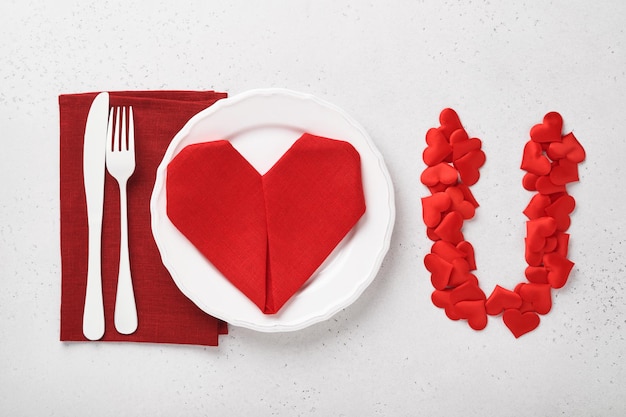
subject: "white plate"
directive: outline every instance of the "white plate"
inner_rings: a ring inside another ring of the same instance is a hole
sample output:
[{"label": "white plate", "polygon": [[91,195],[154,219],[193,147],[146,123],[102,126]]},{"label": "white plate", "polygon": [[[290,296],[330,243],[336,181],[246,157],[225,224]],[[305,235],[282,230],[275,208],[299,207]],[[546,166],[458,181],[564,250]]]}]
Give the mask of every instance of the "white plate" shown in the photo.
[{"label": "white plate", "polygon": [[[164,263],[180,290],[202,310],[231,324],[261,331],[270,332],[297,330],[327,319],[356,300],[375,277],[389,247],[395,216],[395,209],[392,184],[382,157],[363,128],[340,109],[313,96],[282,89],[251,90],[250,91],[218,102],[193,117],[173,139],[159,167],[151,200],[152,231]],[[169,163],[181,149],[191,144],[226,138],[261,173],[265,173],[304,132],[350,142],[360,154],[362,163],[362,176],[367,210],[355,227],[303,287],[274,315],[263,314],[252,302],[229,282],[178,230],[170,221],[166,213],[166,170]]]}]

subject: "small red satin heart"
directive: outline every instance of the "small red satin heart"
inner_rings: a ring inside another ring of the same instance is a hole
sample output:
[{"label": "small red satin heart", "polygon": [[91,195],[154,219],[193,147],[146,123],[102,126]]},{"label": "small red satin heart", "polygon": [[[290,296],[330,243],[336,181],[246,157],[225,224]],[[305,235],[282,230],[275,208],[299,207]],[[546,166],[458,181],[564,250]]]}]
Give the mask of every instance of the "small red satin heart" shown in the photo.
[{"label": "small red satin heart", "polygon": [[505,324],[513,334],[517,338],[537,328],[540,322],[539,316],[533,312],[528,312],[522,313],[516,309],[504,310],[503,316],[503,320]]},{"label": "small red satin heart", "polygon": [[[536,313],[535,309],[532,304],[532,303],[528,301],[522,300],[522,304],[521,305],[518,309],[521,313],[531,312]],[[516,290],[517,292],[517,287]]]},{"label": "small red satin heart", "polygon": [[465,200],[471,203],[474,207],[474,208],[478,208],[479,204],[473,195],[471,191],[468,186],[462,183],[458,183],[455,187],[462,191]]},{"label": "small red satin heart", "polygon": [[548,253],[554,251],[556,248],[558,243],[556,238],[555,236],[551,236],[546,238],[545,243],[543,250],[544,253]]},{"label": "small red satin heart", "polygon": [[525,275],[528,281],[532,283],[543,284],[547,284],[548,280],[547,279],[548,271],[545,267],[541,266],[528,266],[525,270]]},{"label": "small red satin heart", "polygon": [[431,300],[435,306],[441,308],[445,309],[446,316],[452,320],[458,320],[462,317],[457,313],[455,308],[450,299],[451,291],[449,288],[444,290],[435,290],[431,295]]},{"label": "small red satin heart", "polygon": [[441,126],[440,128],[446,137],[450,138],[451,135],[455,130],[462,129],[462,125],[459,118],[457,113],[451,108],[447,108],[442,110],[440,114],[439,119]]},{"label": "small red satin heart", "polygon": [[448,262],[452,263],[455,259],[464,258],[466,253],[464,252],[451,243],[443,240],[439,240],[432,245],[431,252],[439,256]]},{"label": "small red satin heart", "polygon": [[547,314],[550,310],[552,306],[551,293],[551,286],[547,284],[540,284],[530,283],[528,284],[522,284],[517,287],[517,291],[523,301],[530,302],[535,310],[539,314]]},{"label": "small red satin heart", "polygon": [[452,159],[455,161],[469,153],[475,151],[481,150],[482,145],[482,141],[477,138],[471,138],[464,141],[455,143],[453,145],[453,154]]},{"label": "small red satin heart", "polygon": [[561,115],[556,112],[551,112],[544,115],[543,123],[533,126],[530,131],[530,136],[533,141],[542,143],[549,142],[560,142],[561,140],[562,125],[563,121]]},{"label": "small red satin heart", "polygon": [[455,161],[472,151],[480,150],[482,146],[481,140],[477,138],[469,138],[466,131],[463,129],[458,129],[451,134],[450,139],[450,143],[452,146],[452,161]]},{"label": "small red satin heart", "polygon": [[551,204],[551,200],[549,196],[544,195],[540,194],[535,194],[531,199],[529,203],[523,212],[530,220],[535,219],[546,216],[546,212],[545,209]]},{"label": "small red satin heart", "polygon": [[567,281],[569,275],[575,264],[567,258],[556,252],[546,253],[543,259],[545,266],[548,271],[547,280],[551,287],[557,289],[563,287]]},{"label": "small red satin heart", "polygon": [[556,230],[556,222],[554,218],[546,216],[535,219],[529,220],[526,222],[527,228],[527,243],[530,251],[535,252],[544,249],[546,242],[546,238],[554,234]]},{"label": "small red satin heart", "polygon": [[461,189],[453,186],[446,189],[445,193],[449,195],[451,202],[451,209],[459,213],[465,220],[470,219],[475,216],[475,209],[474,205],[470,202],[466,200]]},{"label": "small red satin heart", "polygon": [[435,306],[440,308],[444,308],[447,306],[451,305],[450,298],[450,290],[436,290],[432,292],[431,296],[431,300]]},{"label": "small red satin heart", "polygon": [[555,200],[553,203],[546,207],[545,212],[550,216],[554,218],[556,222],[556,226],[557,230],[562,231],[566,231],[569,227],[571,222],[569,214],[572,213],[575,208],[575,199],[569,195],[565,194],[564,195]]},{"label": "small red satin heart", "polygon": [[470,272],[470,268],[468,262],[463,258],[458,258],[452,261],[453,268],[448,285],[452,287],[456,287],[461,285],[471,280],[472,276],[473,276]]},{"label": "small red satin heart", "polygon": [[567,159],[563,159],[555,161],[550,174],[550,180],[553,184],[558,185],[564,185],[568,183],[579,181],[578,168],[578,164]]},{"label": "small red satin heart", "polygon": [[480,288],[476,277],[472,275],[472,278],[460,285],[455,288],[451,291],[450,299],[453,304],[463,301],[486,301],[486,296]]},{"label": "small red satin heart", "polygon": [[529,245],[529,239],[525,237],[525,259],[527,264],[531,266],[541,266],[543,261],[544,251],[542,250],[536,251],[530,250]]},{"label": "small red satin heart", "polygon": [[446,160],[452,151],[452,147],[444,135],[439,129],[431,128],[426,134],[426,141],[428,145],[423,153],[423,161],[429,166],[433,166]]},{"label": "small red satin heart", "polygon": [[430,253],[425,256],[424,261],[425,266],[428,271],[431,272],[431,281],[434,288],[441,290],[447,287],[451,272],[453,267],[452,264],[446,261],[437,255]]},{"label": "small red satin heart", "polygon": [[454,147],[455,144],[461,143],[466,141],[470,139],[467,133],[464,128],[461,127],[450,134],[450,144]]},{"label": "small red satin heart", "polygon": [[469,272],[469,265],[466,259],[467,254],[456,247],[456,246],[444,240],[439,240],[434,243],[431,250],[432,254],[436,255],[452,265],[452,271],[449,277],[447,285],[453,287],[463,284],[474,277]]},{"label": "small red satin heart", "polygon": [[427,197],[421,198],[422,204],[423,218],[424,222],[427,227],[436,227],[441,222],[442,214],[445,211],[450,207],[451,201],[449,195],[443,192],[439,192]]},{"label": "small red satin heart", "polygon": [[550,143],[547,152],[548,156],[553,160],[558,160],[566,158],[572,162],[579,163],[585,159],[586,155],[585,150],[572,133],[568,133],[567,135],[563,136],[562,141]]},{"label": "small red satin heart", "polygon": [[454,305],[456,313],[463,319],[467,319],[469,326],[475,330],[481,330],[486,327],[488,319],[485,310],[485,303],[482,301],[460,301]]},{"label": "small red satin heart", "polygon": [[466,185],[470,186],[475,184],[479,180],[480,176],[479,168],[483,166],[486,160],[485,153],[481,150],[474,150],[454,161],[454,165],[458,171],[461,181]]},{"label": "small red satin heart", "polygon": [[570,235],[566,233],[556,233],[555,235],[557,239],[557,246],[555,250],[555,252],[559,254],[564,257],[567,257],[568,253],[569,241],[569,237]]},{"label": "small red satin heart", "polygon": [[536,181],[535,186],[537,191],[542,194],[547,195],[566,192],[565,185],[561,184],[557,184],[552,181],[552,173],[555,171],[551,171],[550,175],[543,176],[539,176]]},{"label": "small red satin heart", "polygon": [[521,169],[537,175],[545,175],[549,173],[551,168],[551,163],[543,153],[542,147],[540,143],[530,141],[524,146],[523,156],[521,164]]},{"label": "small red satin heart", "polygon": [[477,269],[475,258],[475,254],[474,249],[470,242],[466,241],[461,241],[456,247],[465,254],[465,258],[469,266],[470,271],[473,271]]},{"label": "small red satin heart", "polygon": [[462,235],[461,229],[463,225],[463,218],[459,213],[455,212],[447,213],[440,223],[435,229],[435,233],[442,239],[452,243],[456,244],[464,240],[463,233]]},{"label": "small red satin heart", "polygon": [[435,229],[433,228],[427,227],[426,232],[428,238],[432,241],[440,241],[441,238],[435,233]]},{"label": "small red satin heart", "polygon": [[485,308],[488,315],[497,315],[501,313],[506,309],[514,308],[515,309],[520,307],[522,303],[521,297],[516,293],[506,289],[498,285],[497,284],[492,293],[485,302]]},{"label": "small red satin heart", "polygon": [[522,181],[522,185],[525,190],[530,191],[537,191],[537,183],[539,176],[536,175],[531,173],[526,173],[523,178]]},{"label": "small red satin heart", "polygon": [[448,164],[444,162],[438,164],[431,167],[426,168],[423,172],[421,176],[421,182],[425,185],[431,187],[435,186],[439,184],[445,184],[449,185],[453,184],[458,181],[458,173],[456,169]]}]

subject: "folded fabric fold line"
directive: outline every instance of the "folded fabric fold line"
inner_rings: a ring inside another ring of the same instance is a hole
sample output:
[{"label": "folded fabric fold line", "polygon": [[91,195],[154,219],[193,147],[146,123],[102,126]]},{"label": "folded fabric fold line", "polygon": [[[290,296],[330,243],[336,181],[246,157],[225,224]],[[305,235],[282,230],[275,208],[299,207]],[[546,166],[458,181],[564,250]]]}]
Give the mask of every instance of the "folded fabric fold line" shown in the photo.
[{"label": "folded fabric fold line", "polygon": [[[217,346],[218,335],[228,333],[225,323],[206,314],[181,293],[163,264],[151,231],[149,202],[156,177],[156,171],[171,140],[193,115],[226,97],[226,93],[210,91],[172,91],[123,91],[110,93],[110,105],[132,105],[135,118],[136,156],[136,169],[128,184],[128,212],[130,261],[138,313],[138,330],[130,335],[118,334],[114,326],[114,311],[119,249],[119,193],[114,179],[106,174],[102,245],[102,276],[106,326],[103,341],[120,341],[189,344]],[[87,263],[87,216],[82,174],[83,136],[88,110],[97,93],[59,95],[60,127],[60,186],[61,300],[60,341],[87,341],[82,332],[82,315],[84,303]]]},{"label": "folded fabric fold line", "polygon": [[275,314],[292,298],[357,223],[366,210],[361,175],[361,163],[359,154],[349,142],[304,133],[272,167],[269,171],[262,175],[226,140],[211,141],[187,146],[178,153],[167,167],[167,214],[171,221],[192,244],[233,284],[266,314]]}]

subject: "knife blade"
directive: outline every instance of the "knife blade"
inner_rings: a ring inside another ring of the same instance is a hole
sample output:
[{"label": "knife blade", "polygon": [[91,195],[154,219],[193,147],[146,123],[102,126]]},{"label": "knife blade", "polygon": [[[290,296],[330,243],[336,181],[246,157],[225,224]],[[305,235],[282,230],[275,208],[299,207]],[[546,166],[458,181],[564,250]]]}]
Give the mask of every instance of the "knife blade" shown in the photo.
[{"label": "knife blade", "polygon": [[88,264],[85,300],[83,316],[83,333],[88,340],[99,340],[104,334],[105,325],[102,286],[101,265],[101,248],[105,169],[105,157],[109,103],[109,96],[107,92],[97,94],[91,105],[85,126],[83,156],[83,176],[87,207],[88,225]]}]

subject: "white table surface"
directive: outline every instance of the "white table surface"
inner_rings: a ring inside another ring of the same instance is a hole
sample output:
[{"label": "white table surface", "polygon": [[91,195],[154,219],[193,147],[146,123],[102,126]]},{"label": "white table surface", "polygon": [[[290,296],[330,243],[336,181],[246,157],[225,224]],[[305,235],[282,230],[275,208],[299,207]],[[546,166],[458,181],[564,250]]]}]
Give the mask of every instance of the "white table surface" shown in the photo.
[{"label": "white table surface", "polygon": [[[3,137],[0,155],[0,416],[202,416],[309,416],[622,416],[626,414],[626,307],[623,166],[626,155],[626,35],[624,31],[626,3],[622,1],[480,1],[213,1],[55,1],[3,0],[0,4],[0,127]],[[232,327],[217,347],[113,343],[63,343],[59,341],[60,264],[59,233],[58,94],[125,89],[217,89],[234,94],[259,87],[284,87],[316,95],[343,108],[365,127],[384,156],[396,188],[397,221],[389,253],[377,278],[358,301],[328,321],[294,333],[268,334]],[[430,247],[422,225],[420,200],[427,192],[419,182],[424,135],[443,107],[455,107],[470,134],[482,138],[488,160],[474,191],[481,204],[476,219],[465,228],[476,248],[480,280],[486,290],[497,283],[510,288],[523,279],[524,208],[531,194],[521,189],[520,157],[530,129],[547,111],[558,110],[587,150],[588,159],[580,168],[581,181],[570,189],[578,205],[572,221],[570,255],[576,265],[566,287],[555,292],[553,309],[537,330],[516,340],[498,319],[491,319],[487,329],[476,333],[460,322],[452,322],[430,303],[431,283],[421,260]]]}]

